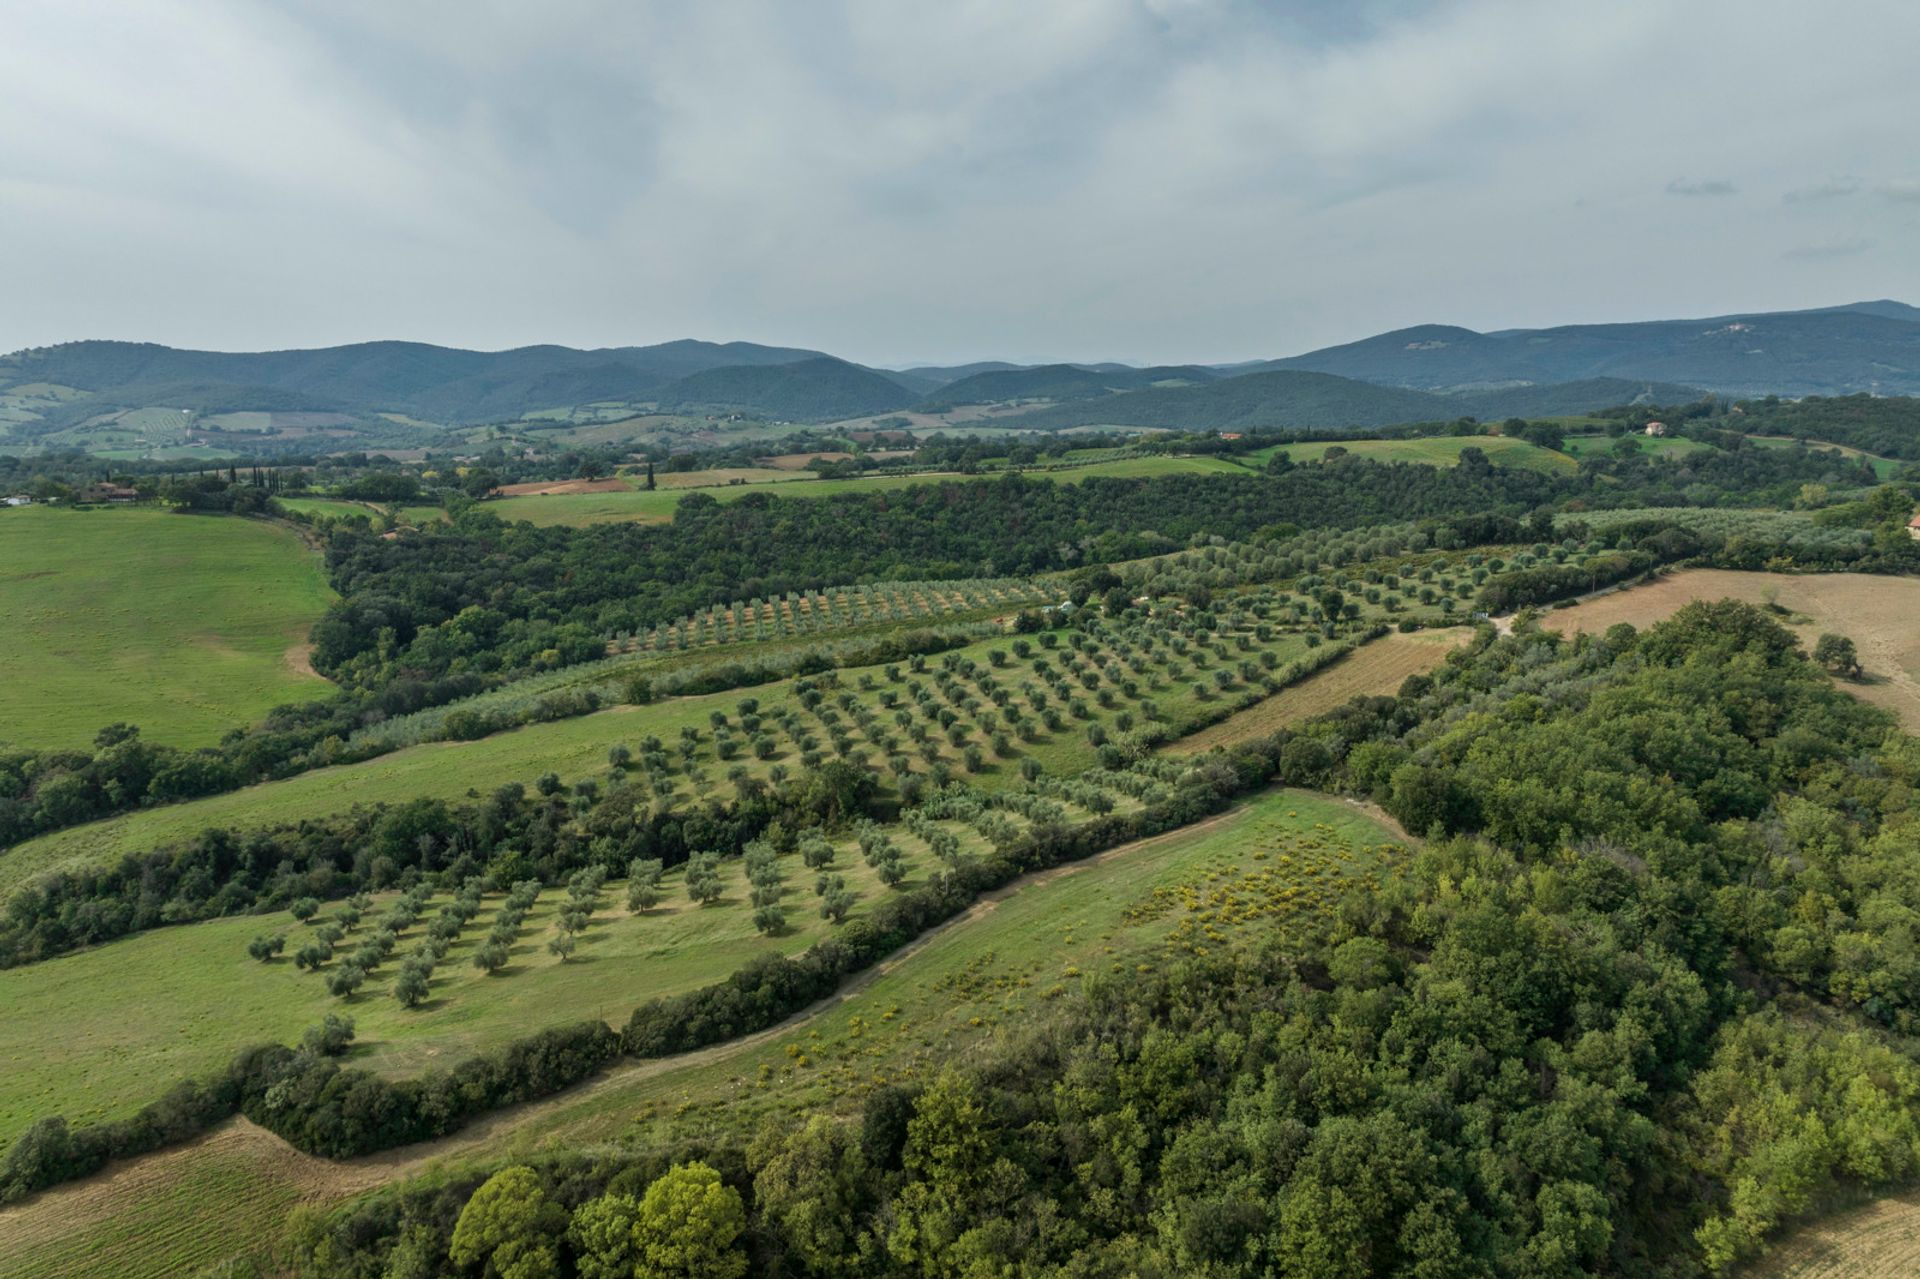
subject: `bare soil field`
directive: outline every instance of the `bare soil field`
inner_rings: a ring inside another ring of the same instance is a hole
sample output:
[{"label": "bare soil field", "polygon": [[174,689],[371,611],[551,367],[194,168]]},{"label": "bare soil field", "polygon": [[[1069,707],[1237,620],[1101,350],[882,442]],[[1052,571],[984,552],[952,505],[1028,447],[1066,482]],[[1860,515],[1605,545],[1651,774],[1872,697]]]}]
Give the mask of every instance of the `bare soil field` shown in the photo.
[{"label": "bare soil field", "polygon": [[579,479],[559,481],[539,481],[503,486],[496,490],[497,495],[504,497],[599,493],[630,491],[633,486],[626,480],[613,478],[595,480]]},{"label": "bare soil field", "polygon": [[1409,675],[1430,672],[1472,637],[1471,629],[1463,627],[1386,636],[1365,645],[1347,657],[1230,718],[1168,746],[1170,754],[1198,754],[1217,747],[1228,748],[1333,709],[1358,696],[1393,694]]},{"label": "bare soil field", "polygon": [[1542,618],[1543,627],[1568,635],[1579,630],[1598,633],[1621,621],[1642,627],[1658,622],[1691,601],[1733,598],[1759,604],[1772,604],[1792,615],[1782,617],[1809,649],[1822,632],[1835,632],[1854,640],[1865,675],[1861,681],[1844,681],[1840,686],[1863,700],[1894,712],[1908,730],[1920,730],[1920,579],[1862,574],[1790,574],[1700,569],[1673,574],[1656,582],[1591,598],[1571,608],[1551,611]]},{"label": "bare soil field", "polygon": [[847,452],[825,451],[820,452],[781,454],[758,459],[767,467],[780,470],[802,470],[815,460],[834,462],[850,460],[854,455]]},{"label": "bare soil field", "polygon": [[1739,1279],[1889,1279],[1920,1274],[1920,1192],[1910,1192],[1846,1210],[1790,1234],[1770,1250],[1766,1256],[1737,1272]]}]

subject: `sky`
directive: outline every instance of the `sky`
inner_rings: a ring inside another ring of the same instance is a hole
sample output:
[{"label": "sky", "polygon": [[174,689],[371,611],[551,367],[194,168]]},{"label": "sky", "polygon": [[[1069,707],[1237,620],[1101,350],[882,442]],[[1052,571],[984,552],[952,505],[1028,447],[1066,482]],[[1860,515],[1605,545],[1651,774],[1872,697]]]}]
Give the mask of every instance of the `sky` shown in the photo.
[{"label": "sky", "polygon": [[547,342],[594,348],[694,337],[813,347],[877,366],[985,359],[1216,362],[1281,356],[1422,322],[1490,329],[1820,306],[1887,296],[1920,303],[1919,5],[1909,0],[1319,0],[764,0],[634,4],[615,0],[333,0],[314,2],[10,0],[0,52],[0,351],[94,337],[243,351],[396,338],[489,349]]}]

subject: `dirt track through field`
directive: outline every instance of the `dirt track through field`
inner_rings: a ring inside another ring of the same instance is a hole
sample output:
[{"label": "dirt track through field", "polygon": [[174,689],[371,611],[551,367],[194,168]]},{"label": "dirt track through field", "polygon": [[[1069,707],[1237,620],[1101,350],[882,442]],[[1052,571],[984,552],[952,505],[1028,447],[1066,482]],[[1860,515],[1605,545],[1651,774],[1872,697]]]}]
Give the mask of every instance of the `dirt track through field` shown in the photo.
[{"label": "dirt track through field", "polygon": [[1783,618],[1810,651],[1819,634],[1831,631],[1854,640],[1866,676],[1860,681],[1841,681],[1840,687],[1863,700],[1894,712],[1909,731],[1920,731],[1920,579],[1864,574],[1789,574],[1701,569],[1672,574],[1652,583],[1599,595],[1571,608],[1547,612],[1541,619],[1542,626],[1568,635],[1581,629],[1596,634],[1621,621],[1644,627],[1660,621],[1694,600],[1738,599],[1760,604],[1773,603],[1795,616]]}]

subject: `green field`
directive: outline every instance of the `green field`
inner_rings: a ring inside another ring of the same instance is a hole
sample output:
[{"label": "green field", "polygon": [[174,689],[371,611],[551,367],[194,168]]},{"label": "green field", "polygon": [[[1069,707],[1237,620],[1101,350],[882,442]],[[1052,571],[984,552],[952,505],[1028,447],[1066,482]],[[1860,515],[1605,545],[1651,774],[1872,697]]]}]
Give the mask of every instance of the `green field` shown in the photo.
[{"label": "green field", "polygon": [[349,518],[362,517],[374,520],[382,518],[380,510],[370,504],[341,498],[313,497],[276,497],[280,505],[290,511],[308,515],[332,518]]},{"label": "green field", "polygon": [[[772,471],[747,483],[695,488],[662,487],[648,491],[522,496],[490,500],[483,508],[507,520],[527,520],[537,525],[580,525],[616,521],[667,522],[677,506],[691,492],[700,492],[721,502],[732,502],[776,483],[779,497],[827,497],[849,493],[888,492],[924,484],[965,481],[974,478],[951,473],[874,476],[850,479],[810,479],[804,472]],[[1095,477],[1133,478],[1174,474],[1247,475],[1247,468],[1222,459],[1207,457],[1143,457],[1100,462],[1085,466],[1020,472],[1029,478],[1072,483]],[[429,517],[429,510],[404,512],[415,519]]]},{"label": "green field", "polygon": [[[801,951],[830,929],[817,912],[809,872],[791,852],[784,858],[789,931],[773,940],[756,933],[745,901],[749,890],[739,858],[722,863],[726,896],[704,907],[688,901],[679,869],[665,876],[660,904],[638,915],[626,910],[624,883],[609,884],[575,955],[563,964],[545,949],[566,891],[549,887],[521,925],[510,966],[488,977],[470,963],[490,928],[501,897],[491,896],[435,969],[430,1000],[410,1011],[386,994],[396,971],[448,897],[437,898],[363,989],[344,1001],[327,993],[325,973],[299,971],[288,957],[340,908],[332,904],[308,926],[281,912],[158,929],[91,950],[0,973],[0,1004],[13,1014],[0,1021],[0,1059],[13,1064],[0,1075],[0,1149],[37,1118],[53,1113],[88,1122],[127,1115],[154,1098],[167,1081],[215,1073],[240,1046],[267,1041],[291,1042],[330,1011],[354,1017],[358,1036],[354,1062],[404,1076],[453,1062],[534,1029],[597,1016],[618,1026],[638,1003],[720,980],[760,953]],[[844,838],[833,868],[859,896],[852,919],[890,892]],[[916,887],[936,861],[923,843],[897,827],[893,834],[911,869],[905,888]],[[269,931],[287,936],[288,954],[264,964],[246,956],[248,939]],[[392,897],[377,900],[342,946],[342,955],[367,934]],[[982,838],[955,826],[969,850],[984,851]],[[50,1042],[43,1028],[58,1023],[63,1031]]]},{"label": "green field", "polygon": [[1278,452],[1285,452],[1295,463],[1321,460],[1329,449],[1338,447],[1353,455],[1381,462],[1408,462],[1444,466],[1457,465],[1461,452],[1468,447],[1480,449],[1494,465],[1561,473],[1573,469],[1576,463],[1563,454],[1537,446],[1520,439],[1498,436],[1454,436],[1382,440],[1334,440],[1272,446],[1247,455],[1254,464],[1263,464]]},{"label": "green field", "polygon": [[1621,438],[1632,439],[1643,455],[1661,459],[1684,456],[1704,451],[1711,451],[1712,446],[1692,439],[1677,436],[1655,437],[1636,435],[1617,437],[1601,434],[1568,436],[1563,442],[1563,451],[1576,458],[1597,454],[1609,453]]},{"label": "green field", "polygon": [[83,747],[108,722],[131,721],[153,740],[184,746],[211,744],[227,730],[255,720],[275,704],[323,695],[332,686],[306,670],[298,651],[331,597],[319,558],[286,526],[232,518],[177,515],[154,509],[73,510],[40,506],[0,511],[0,737],[0,745],[15,747]]},{"label": "green field", "polygon": [[[452,801],[513,781],[529,783],[548,770],[568,780],[605,771],[609,747],[619,742],[636,746],[649,734],[673,744],[685,728],[700,729],[705,739],[696,760],[705,780],[675,774],[676,797],[720,785],[729,765],[718,761],[708,724],[714,710],[732,714],[743,697],[757,699],[763,716],[795,704],[792,679],[745,690],[681,698],[644,707],[621,707],[575,718],[536,724],[469,742],[440,742],[411,747],[365,762],[326,768],[195,801],[142,810],[40,836],[0,855],[0,902],[39,874],[107,862],[183,840],[213,826],[261,827],[343,812],[355,805],[433,797]],[[1184,679],[1164,680],[1157,669],[1142,678],[1139,698],[1118,697],[1112,710],[1089,704],[1087,722],[1107,724],[1150,699],[1175,730],[1218,701],[1201,702]],[[1015,746],[1019,757],[1031,756],[1056,777],[1089,767],[1096,756],[1078,720],[1069,716],[1061,728]],[[772,766],[799,767],[796,745],[782,738],[778,752],[763,762],[744,752],[739,759],[753,775],[765,775]],[[986,771],[970,779],[984,787],[1005,786],[1019,780],[1011,763],[988,753]],[[1282,664],[1307,650],[1302,636],[1283,633],[1255,650],[1271,650]],[[859,700],[874,704],[887,683],[881,666],[843,671],[843,688],[851,688],[866,674],[878,687]],[[986,666],[988,650],[1009,648],[1009,640],[993,640],[955,651]],[[1033,663],[1016,660],[995,674],[1004,686],[1025,680]],[[942,761],[963,777],[958,751],[936,734]],[[908,757],[917,772],[929,767],[916,752]],[[885,762],[877,748],[863,744],[877,764]]]},{"label": "green field", "polygon": [[[771,1032],[679,1058],[624,1064],[597,1083],[511,1114],[502,1125],[388,1157],[339,1165],[295,1155],[257,1130],[229,1127],[197,1146],[144,1159],[122,1184],[84,1183],[52,1192],[0,1216],[0,1238],[20,1279],[110,1273],[132,1279],[189,1272],[280,1238],[292,1202],[331,1202],[377,1183],[418,1173],[433,1159],[496,1160],[507,1151],[636,1137],[658,1129],[748,1125],[760,1114],[794,1116],[854,1102],[877,1082],[914,1078],[992,1041],[1019,1018],[1105,970],[1163,960],[1259,925],[1283,929],[1316,916],[1343,883],[1370,883],[1404,852],[1391,833],[1351,804],[1305,791],[1272,791],[1211,821],[1018,882],[873,973],[853,978],[843,997]],[[536,971],[468,983],[535,986],[559,967],[542,953]],[[1228,893],[1241,902],[1235,923],[1222,920],[1219,906]],[[214,967],[252,964],[216,953],[210,937],[206,959]],[[167,1223],[204,1219],[209,1228],[185,1236]],[[385,1023],[356,1008],[366,1033]],[[55,1081],[50,1098],[83,1091]]]},{"label": "green field", "polygon": [[1395,834],[1353,804],[1312,792],[1276,789],[1205,822],[1034,876],[991,898],[869,978],[859,978],[843,1000],[778,1032],[702,1053],[689,1062],[640,1063],[578,1101],[563,1099],[540,1118],[540,1140],[566,1143],[593,1133],[637,1137],[652,1124],[691,1109],[707,1109],[718,1123],[736,1125],[758,1108],[800,1114],[864,1095],[874,1084],[927,1074],[1102,972],[1171,961],[1257,933],[1283,932],[1317,917],[1349,883],[1371,884],[1406,849]]}]

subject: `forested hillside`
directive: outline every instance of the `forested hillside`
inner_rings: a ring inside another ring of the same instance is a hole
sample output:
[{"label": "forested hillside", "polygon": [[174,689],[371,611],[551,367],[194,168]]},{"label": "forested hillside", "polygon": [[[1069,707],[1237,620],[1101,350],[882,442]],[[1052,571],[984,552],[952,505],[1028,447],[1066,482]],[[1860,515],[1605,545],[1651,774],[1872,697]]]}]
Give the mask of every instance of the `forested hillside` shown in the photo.
[{"label": "forested hillside", "polygon": [[1874,302],[1833,308],[1631,323],[1578,325],[1486,333],[1445,325],[1418,326],[1272,362],[1268,367],[1314,370],[1382,384],[1438,389],[1517,380],[1548,383],[1603,377],[1682,383],[1731,394],[1831,395],[1859,391],[1901,395],[1920,392],[1920,310],[1895,302]]},{"label": "forested hillside", "polygon": [[1748,606],[1700,607],[1640,636],[1628,628],[1566,646],[1534,633],[1492,644],[1403,690],[1212,764],[1228,789],[1234,772],[1370,792],[1435,839],[1402,877],[1350,893],[1305,944],[1272,950],[1249,941],[1113,974],[1003,1036],[990,1051],[910,1085],[873,1088],[852,1123],[790,1121],[735,1140],[706,1129],[646,1153],[553,1153],[438,1187],[388,1194],[307,1233],[305,1256],[368,1268],[515,1247],[592,1266],[638,1255],[595,1223],[649,1220],[663,1196],[699,1184],[733,1223],[703,1238],[715,1262],[800,1274],[968,1273],[1017,1266],[1028,1274],[1669,1275],[1716,1271],[1753,1251],[1768,1228],[1844,1186],[1884,1186],[1920,1167],[1920,1073],[1886,1031],[1911,1027],[1913,976],[1901,923],[1920,904],[1896,869],[1915,835],[1916,745],[1827,685],[1778,626]]},{"label": "forested hillside", "polygon": [[1341,429],[1475,418],[1576,415],[1633,401],[1676,403],[1700,397],[1685,386],[1601,378],[1572,383],[1521,386],[1502,390],[1443,394],[1379,385],[1296,368],[1241,374],[1201,386],[1146,389],[1022,414],[1020,424],[1045,430],[1087,425],[1197,428],[1228,431]]}]

